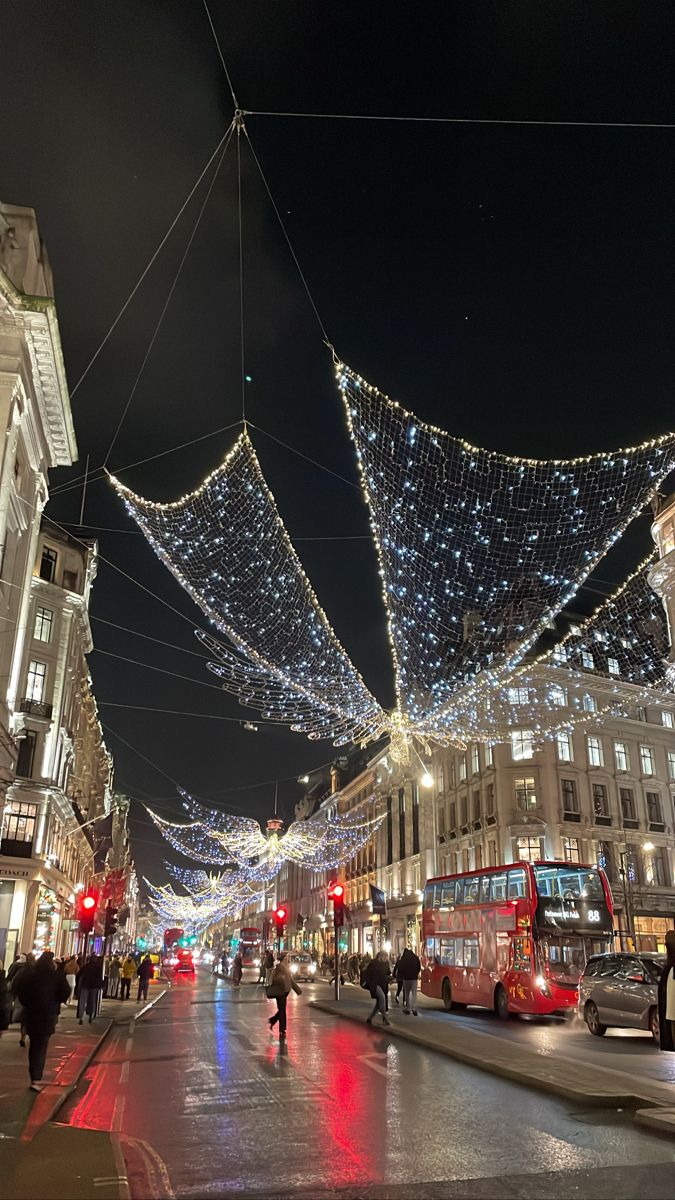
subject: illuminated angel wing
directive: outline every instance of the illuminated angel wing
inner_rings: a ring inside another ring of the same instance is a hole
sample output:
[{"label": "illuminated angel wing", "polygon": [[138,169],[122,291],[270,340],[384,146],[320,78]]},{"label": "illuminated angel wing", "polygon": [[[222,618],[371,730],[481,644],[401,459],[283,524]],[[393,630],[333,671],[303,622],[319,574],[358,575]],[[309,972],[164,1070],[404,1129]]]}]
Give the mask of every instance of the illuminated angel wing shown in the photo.
[{"label": "illuminated angel wing", "polygon": [[147,807],[149,815],[168,843],[188,857],[200,862],[225,866],[235,863],[243,865],[265,853],[267,843],[258,823],[252,819],[230,816],[222,812],[205,808],[192,801],[187,807],[192,820],[187,823],[170,822]]},{"label": "illuminated angel wing", "polygon": [[269,720],[285,723],[313,738],[333,737],[337,744],[373,740],[387,727],[387,717],[365,685],[333,631],[304,572],[268,488],[247,431],[243,431],[219,468],[194,492],[173,503],[156,504],[139,497],[113,477],[113,485],[160,558],[231,646],[205,634],[198,635],[218,660],[209,666],[226,688],[244,704],[257,709]]},{"label": "illuminated angel wing", "polygon": [[541,461],[515,458],[480,449],[424,423],[341,365],[338,375],[378,550],[395,664],[399,708],[414,729],[440,727],[447,710],[446,735],[450,728],[455,694],[481,676],[490,688],[515,667],[552,619],[569,602],[588,575],[675,467],[675,434],[633,448],[566,461]]},{"label": "illuminated angel wing", "polygon": [[309,819],[294,822],[280,839],[280,848],[285,857],[302,864],[310,870],[320,870],[347,862],[365,846],[376,833],[385,817],[384,813],[369,817],[357,813],[329,818],[326,814],[322,813]]}]

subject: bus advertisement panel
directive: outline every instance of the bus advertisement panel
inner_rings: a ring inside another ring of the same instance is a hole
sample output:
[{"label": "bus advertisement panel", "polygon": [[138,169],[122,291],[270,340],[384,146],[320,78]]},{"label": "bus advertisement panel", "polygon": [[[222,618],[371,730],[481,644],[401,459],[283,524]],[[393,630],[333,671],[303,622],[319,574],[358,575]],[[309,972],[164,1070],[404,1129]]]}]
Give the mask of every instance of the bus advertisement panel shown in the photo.
[{"label": "bus advertisement panel", "polygon": [[423,941],[422,993],[443,1001],[447,1010],[473,1005],[494,1009],[502,1018],[514,1013],[561,1015],[577,1006],[579,979],[589,955],[610,949],[613,924],[612,896],[606,877],[598,866],[553,862],[524,862],[429,880],[424,893],[422,925]]}]

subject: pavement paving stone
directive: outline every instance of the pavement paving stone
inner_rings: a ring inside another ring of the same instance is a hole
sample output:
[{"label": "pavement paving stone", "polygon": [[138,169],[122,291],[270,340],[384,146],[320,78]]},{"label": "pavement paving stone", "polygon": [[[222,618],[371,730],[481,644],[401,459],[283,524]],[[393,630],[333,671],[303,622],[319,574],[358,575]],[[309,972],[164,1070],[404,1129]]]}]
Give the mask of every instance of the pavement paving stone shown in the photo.
[{"label": "pavement paving stone", "polygon": [[[445,1025],[405,1016],[392,1005],[389,1014],[391,1025],[386,1031],[387,1035],[408,1040],[427,1048],[431,1048],[492,1073],[584,1103],[638,1106],[650,1105],[668,1107],[675,1103],[675,1086],[642,1076],[637,1077],[627,1072],[551,1055],[544,1057],[520,1044],[488,1033],[469,1030],[462,1026]],[[319,994],[310,1002],[314,1008],[348,1019],[364,1023],[373,1003],[366,994],[355,989],[344,990],[339,1002]],[[374,1026],[381,1030],[380,1018],[376,1016]]]}]

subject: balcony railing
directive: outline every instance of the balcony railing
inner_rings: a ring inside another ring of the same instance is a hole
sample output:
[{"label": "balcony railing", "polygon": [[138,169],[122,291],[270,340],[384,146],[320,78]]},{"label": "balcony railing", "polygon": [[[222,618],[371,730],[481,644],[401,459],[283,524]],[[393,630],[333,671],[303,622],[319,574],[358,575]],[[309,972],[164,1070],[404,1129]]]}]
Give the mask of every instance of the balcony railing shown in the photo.
[{"label": "balcony railing", "polygon": [[53,706],[40,701],[24,698],[20,701],[20,711],[29,715],[49,720],[52,716]]}]

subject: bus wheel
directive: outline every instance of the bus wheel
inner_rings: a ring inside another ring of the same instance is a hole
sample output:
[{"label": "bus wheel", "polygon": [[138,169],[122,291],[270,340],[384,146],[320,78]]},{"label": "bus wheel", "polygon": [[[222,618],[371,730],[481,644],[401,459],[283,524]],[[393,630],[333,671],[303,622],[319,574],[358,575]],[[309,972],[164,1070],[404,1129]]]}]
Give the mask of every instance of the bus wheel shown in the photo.
[{"label": "bus wheel", "polygon": [[446,1011],[451,1011],[453,1006],[450,982],[447,977],[443,980],[442,991],[442,1000]]},{"label": "bus wheel", "polygon": [[500,984],[495,991],[494,1002],[495,1012],[499,1019],[504,1020],[508,1020],[510,1016],[507,993]]}]

